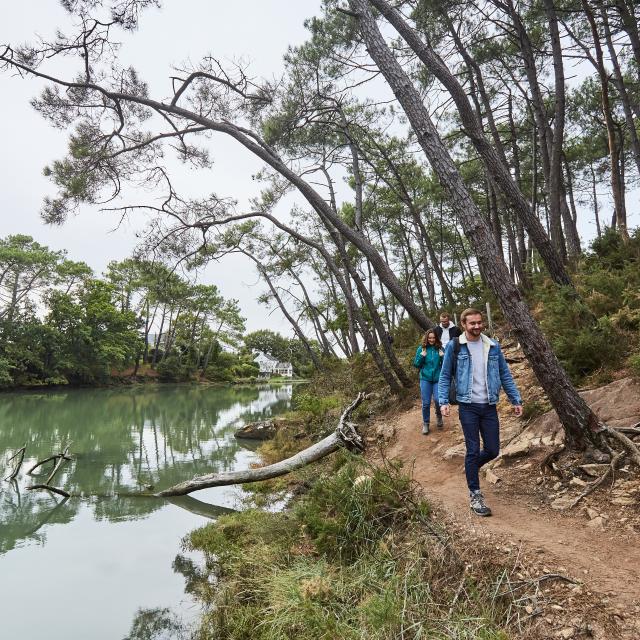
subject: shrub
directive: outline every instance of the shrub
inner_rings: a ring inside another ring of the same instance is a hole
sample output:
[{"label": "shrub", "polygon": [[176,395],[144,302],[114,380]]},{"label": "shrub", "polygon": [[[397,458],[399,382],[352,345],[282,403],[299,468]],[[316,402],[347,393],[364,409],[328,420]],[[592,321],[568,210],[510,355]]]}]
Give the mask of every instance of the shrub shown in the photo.
[{"label": "shrub", "polygon": [[634,376],[640,378],[640,353],[636,353],[629,357],[628,362],[630,368]]}]

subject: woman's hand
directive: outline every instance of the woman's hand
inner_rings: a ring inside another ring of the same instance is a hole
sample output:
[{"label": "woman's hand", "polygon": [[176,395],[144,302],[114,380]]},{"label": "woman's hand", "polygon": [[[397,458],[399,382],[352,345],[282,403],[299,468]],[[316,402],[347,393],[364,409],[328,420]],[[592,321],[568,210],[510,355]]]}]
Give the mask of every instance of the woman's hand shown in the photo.
[{"label": "woman's hand", "polygon": [[426,350],[423,346],[421,353],[422,356],[426,356]]}]

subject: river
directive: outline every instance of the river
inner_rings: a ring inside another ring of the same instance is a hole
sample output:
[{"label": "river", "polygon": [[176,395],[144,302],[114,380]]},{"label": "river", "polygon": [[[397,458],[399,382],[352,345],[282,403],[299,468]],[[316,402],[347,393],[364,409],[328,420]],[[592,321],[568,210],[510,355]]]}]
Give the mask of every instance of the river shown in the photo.
[{"label": "river", "polygon": [[[216,388],[180,385],[156,385],[132,388],[12,393],[0,394],[0,470],[4,479],[15,465],[7,459],[26,443],[26,456],[15,484],[0,479],[0,638],[27,640],[53,640],[146,638],[150,640],[188,637],[187,627],[198,619],[199,607],[189,594],[189,570],[201,560],[182,553],[180,540],[189,532],[239,504],[242,491],[234,487],[213,488],[173,502],[159,499],[117,496],[153,486],[156,491],[199,474],[245,468],[257,457],[232,436],[240,425],[284,412],[290,408],[292,385]],[[30,476],[25,473],[36,462],[61,451],[69,443],[71,458],[50,483],[73,494],[66,500],[42,490],[28,491],[26,486],[45,480],[53,464],[42,465],[43,474]]]}]

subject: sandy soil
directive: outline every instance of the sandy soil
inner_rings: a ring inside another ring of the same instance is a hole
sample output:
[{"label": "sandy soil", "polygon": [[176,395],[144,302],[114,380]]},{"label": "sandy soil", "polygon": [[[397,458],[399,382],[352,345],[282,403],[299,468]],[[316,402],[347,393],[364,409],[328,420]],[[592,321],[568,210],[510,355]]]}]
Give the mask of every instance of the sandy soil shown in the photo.
[{"label": "sandy soil", "polygon": [[[454,407],[442,430],[433,429],[428,436],[422,436],[420,407],[417,401],[410,410],[384,421],[393,425],[393,434],[386,452],[389,458],[400,458],[413,467],[414,476],[424,489],[429,499],[439,504],[454,520],[478,535],[478,539],[491,540],[497,543],[517,544],[522,553],[534,558],[549,571],[567,574],[580,581],[581,585],[575,598],[569,598],[560,608],[563,620],[548,618],[550,637],[578,638],[597,637],[640,638],[640,548],[638,535],[633,526],[594,527],[587,516],[577,508],[568,513],[551,510],[547,496],[551,489],[550,481],[540,479],[539,464],[531,458],[521,457],[505,466],[495,470],[505,479],[492,485],[481,477],[482,488],[494,516],[480,519],[469,511],[467,490],[464,476],[462,451],[453,453],[451,449],[464,443]],[[591,507],[609,499],[606,492],[590,498]],[[502,416],[505,426],[514,422],[509,416]],[[631,507],[636,515],[639,510],[636,505]],[[611,628],[617,629],[612,637]]]}]

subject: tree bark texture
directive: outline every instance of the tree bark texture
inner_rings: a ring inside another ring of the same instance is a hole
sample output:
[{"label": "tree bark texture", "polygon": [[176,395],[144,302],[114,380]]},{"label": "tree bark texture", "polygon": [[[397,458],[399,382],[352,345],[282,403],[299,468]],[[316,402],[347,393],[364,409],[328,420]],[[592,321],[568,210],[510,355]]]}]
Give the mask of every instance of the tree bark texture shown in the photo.
[{"label": "tree bark texture", "polygon": [[384,0],[369,0],[370,4],[380,11],[399,33],[430,72],[434,74],[452,96],[466,132],[483,162],[488,174],[496,183],[515,212],[521,219],[546,265],[553,280],[562,285],[573,286],[569,275],[564,267],[560,254],[555,250],[536,215],[532,211],[526,199],[513,180],[507,166],[494,146],[486,139],[482,126],[475,113],[462,86],[433,49],[421,39],[417,32],[408,25],[402,16]]},{"label": "tree bark texture", "polygon": [[349,0],[349,6],[357,15],[358,24],[369,54],[385,78],[402,107],[424,151],[449,198],[467,236],[472,244],[483,273],[494,292],[536,375],[548,396],[565,429],[569,446],[584,447],[589,440],[599,440],[597,433],[600,426],[597,418],[572,384],[510,277],[506,266],[500,258],[490,228],[469,193],[456,166],[439,136],[418,93],[386,44],[369,9],[367,0]]}]

